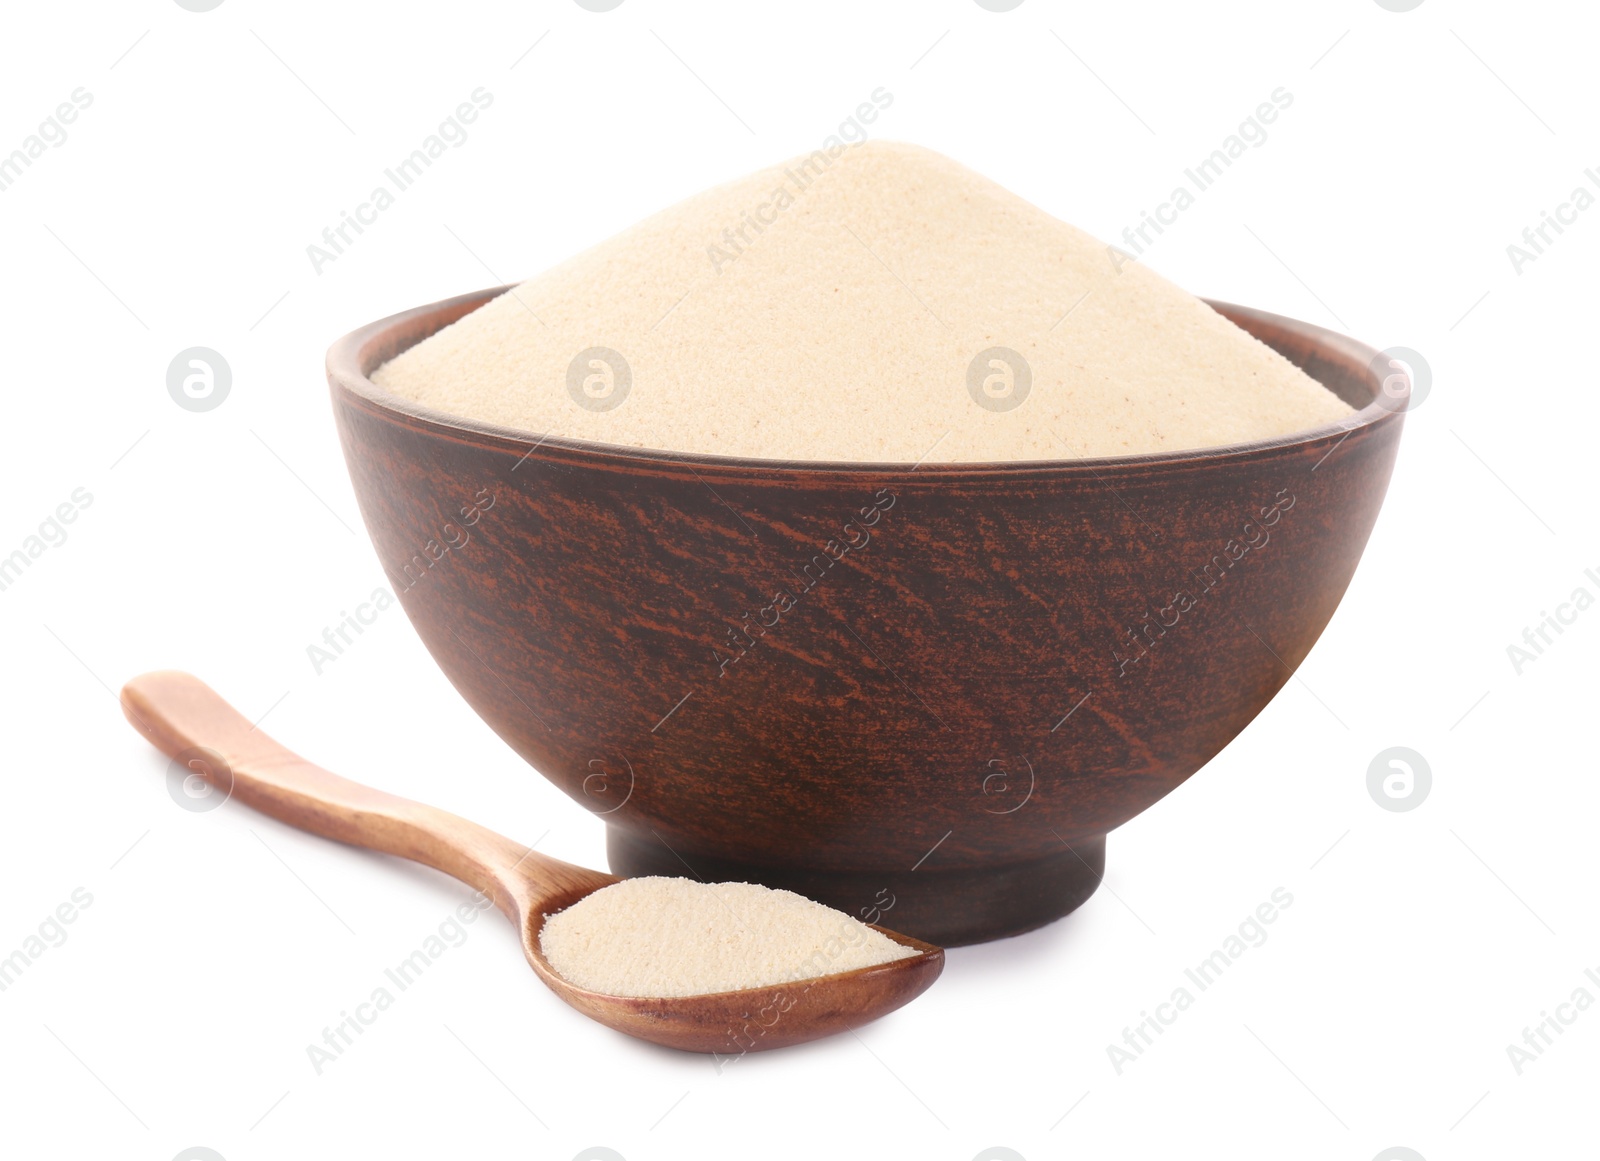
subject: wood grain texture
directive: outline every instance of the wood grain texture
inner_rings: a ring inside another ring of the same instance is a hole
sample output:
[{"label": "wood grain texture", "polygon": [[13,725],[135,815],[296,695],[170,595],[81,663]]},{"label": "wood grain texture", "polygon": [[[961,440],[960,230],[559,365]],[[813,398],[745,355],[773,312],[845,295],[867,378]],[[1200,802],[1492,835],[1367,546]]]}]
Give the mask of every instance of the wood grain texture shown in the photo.
[{"label": "wood grain texture", "polygon": [[[1027,930],[1078,906],[1098,882],[1105,834],[1174,789],[1227,744],[1289,679],[1333,614],[1358,562],[1386,490],[1401,431],[1406,391],[1381,396],[1371,348],[1315,326],[1221,303],[1217,308],[1361,409],[1346,423],[1239,447],[1089,461],[906,465],[796,463],[655,452],[532,435],[437,413],[381,390],[366,377],[380,363],[492,297],[494,290],[399,314],[346,336],[328,353],[334,412],[362,515],[394,589],[425,644],[459,692],[518,753],[613,829],[613,870],[726,874],[772,885],[811,882],[819,901],[954,945]],[[1035,873],[1057,880],[1032,892],[1015,886]]]},{"label": "wood grain texture", "polygon": [[237,801],[299,829],[345,843],[403,857],[436,868],[482,891],[512,920],[521,935],[525,955],[538,977],[573,1008],[616,1030],[669,1047],[727,1057],[804,1042],[852,1028],[899,1008],[931,985],[943,968],[943,950],[880,927],[885,935],[920,954],[878,966],[770,987],[682,998],[650,999],[611,996],[574,986],[555,973],[538,946],[543,919],[618,879],[551,858],[455,815],[344,779],[300,758],[257,729],[209,687],[190,674],[168,671],[145,674],[126,683],[120,698],[126,717],[152,744]]}]

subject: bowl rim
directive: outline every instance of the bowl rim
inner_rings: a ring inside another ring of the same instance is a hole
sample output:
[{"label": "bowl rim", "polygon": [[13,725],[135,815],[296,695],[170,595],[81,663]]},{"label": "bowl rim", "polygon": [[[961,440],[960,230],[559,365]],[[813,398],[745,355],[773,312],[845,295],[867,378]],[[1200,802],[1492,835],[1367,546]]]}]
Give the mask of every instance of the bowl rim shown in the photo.
[{"label": "bowl rim", "polygon": [[[1285,435],[1227,445],[1119,456],[926,463],[780,459],[635,447],[536,432],[452,414],[406,398],[374,383],[370,371],[520,284],[512,283],[409,308],[359,327],[333,342],[326,355],[326,374],[336,403],[353,405],[389,421],[455,441],[482,446],[489,440],[526,458],[541,450],[570,455],[599,467],[707,470],[719,474],[799,474],[901,481],[913,471],[926,480],[1095,474],[1245,459],[1333,440],[1341,444],[1354,433],[1400,420],[1409,407],[1412,386],[1409,374],[1402,373],[1400,390],[1386,393],[1373,365],[1382,353],[1359,340],[1322,326],[1259,309],[1212,299],[1200,300],[1262,342],[1245,323],[1255,322],[1301,335],[1334,358],[1363,367],[1373,399],[1348,417]],[[395,335],[409,328],[417,333],[408,341],[396,344]]]}]

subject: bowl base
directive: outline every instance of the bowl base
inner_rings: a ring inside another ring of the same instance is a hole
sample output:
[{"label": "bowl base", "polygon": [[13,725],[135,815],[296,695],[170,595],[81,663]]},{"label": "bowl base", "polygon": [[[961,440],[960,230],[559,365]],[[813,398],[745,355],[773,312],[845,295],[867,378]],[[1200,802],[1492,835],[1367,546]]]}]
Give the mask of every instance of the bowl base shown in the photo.
[{"label": "bowl base", "polygon": [[1068,914],[1086,901],[1100,884],[1104,872],[1105,836],[1082,840],[1073,848],[1035,861],[979,868],[841,871],[759,865],[723,859],[688,849],[673,850],[653,835],[642,837],[609,825],[607,847],[610,870],[621,877],[692,875],[706,881],[742,881],[793,891],[858,918],[948,948],[1024,933]]}]

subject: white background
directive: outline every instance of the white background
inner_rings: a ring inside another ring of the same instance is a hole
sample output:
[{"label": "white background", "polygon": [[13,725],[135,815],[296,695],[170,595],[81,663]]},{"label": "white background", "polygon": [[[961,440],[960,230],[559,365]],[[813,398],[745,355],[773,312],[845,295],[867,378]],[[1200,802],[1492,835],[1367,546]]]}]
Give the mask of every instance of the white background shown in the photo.
[{"label": "white background", "polygon": [[[1025,4],[999,15],[968,1],[762,5],[629,0],[605,15],[559,0],[418,6],[230,1],[202,15],[161,0],[10,8],[0,78],[0,152],[10,151],[80,85],[94,103],[0,198],[6,358],[0,555],[11,552],[77,487],[94,502],[0,599],[5,720],[0,957],[81,886],[94,902],[0,999],[0,1150],[9,1156],[169,1158],[196,1144],[244,1158],[469,1155],[568,1158],[599,1144],[630,1158],[920,1155],[964,1161],[995,1145],[1025,1156],[1370,1158],[1401,1144],[1429,1159],[1575,1155],[1592,1145],[1600,1008],[1588,1010],[1519,1076],[1505,1049],[1597,972],[1594,702],[1600,611],[1588,611],[1519,676],[1505,649],[1600,567],[1595,521],[1593,325],[1600,211],[1587,212],[1519,275],[1505,249],[1599,167],[1591,15],[1583,6],[1429,1],[1405,14],[1372,3]],[[1138,220],[1279,85],[1294,104],[1146,256],[1193,292],[1264,307],[1424,354],[1434,389],[1409,419],[1386,505],[1348,596],[1294,682],[1206,770],[1111,838],[1106,886],[1071,918],[1019,939],[955,951],[932,992],[858,1036],[748,1058],[729,1068],[624,1039],[565,1009],[527,970],[512,930],[491,912],[341,1058],[317,1076],[305,1051],[469,894],[440,875],[303,836],[236,805],[187,813],[167,797],[164,760],[125,726],[112,691],[148,668],[192,669],[290,746],[340,773],[452,809],[563,858],[603,866],[601,825],[519,761],[455,695],[396,609],[318,677],[305,649],[384,579],[353,502],[327,402],[322,353],[339,334],[395,310],[528,275],[703,187],[812,148],[878,85],[895,95],[873,134],[931,145],[1103,238]],[[470,133],[335,263],[316,274],[304,250],[480,85],[495,98]],[[1295,901],[1231,971],[1119,1076],[1106,1051],[1279,886]],[[1393,744],[1419,750],[1434,772],[1430,797],[1407,814],[1380,809],[1365,788],[1369,761]],[[223,352],[235,381],[220,409],[194,415],[167,395],[168,361],[195,344]]]}]

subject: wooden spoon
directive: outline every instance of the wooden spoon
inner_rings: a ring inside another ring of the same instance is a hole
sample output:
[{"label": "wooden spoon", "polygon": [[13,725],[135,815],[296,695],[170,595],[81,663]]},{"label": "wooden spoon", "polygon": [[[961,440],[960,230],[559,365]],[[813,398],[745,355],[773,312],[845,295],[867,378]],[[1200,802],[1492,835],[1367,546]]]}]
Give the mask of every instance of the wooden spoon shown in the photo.
[{"label": "wooden spoon", "polygon": [[920,954],[872,967],[762,988],[677,998],[617,997],[577,987],[558,975],[542,954],[539,936],[545,917],[620,879],[548,857],[458,816],[344,779],[302,759],[263,734],[203,682],[186,673],[169,671],[141,675],[124,685],[120,699],[128,720],[162,752],[183,760],[195,773],[241,802],[284,823],[341,842],[399,856],[433,867],[483,892],[518,926],[527,960],[539,978],[570,1006],[615,1030],[673,1048],[732,1056],[804,1042],[846,1030],[899,1008],[929,987],[943,969],[943,949],[880,927],[874,929]]}]

